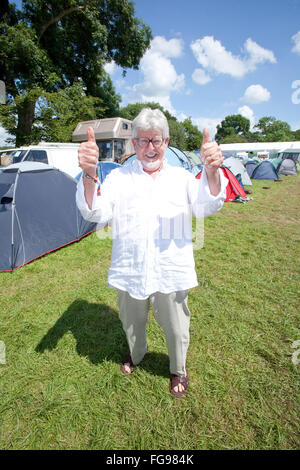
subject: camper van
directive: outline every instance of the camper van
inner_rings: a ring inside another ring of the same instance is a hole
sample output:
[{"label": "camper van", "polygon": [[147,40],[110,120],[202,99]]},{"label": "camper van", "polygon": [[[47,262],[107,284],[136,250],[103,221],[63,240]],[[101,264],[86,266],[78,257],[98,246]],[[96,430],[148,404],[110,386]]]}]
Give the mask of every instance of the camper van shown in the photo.
[{"label": "camper van", "polygon": [[99,161],[113,161],[119,163],[125,155],[130,155],[134,153],[134,149],[131,141],[132,135],[132,121],[118,117],[107,118],[96,120],[86,121],[78,123],[72,135],[72,142],[82,142],[87,140],[87,131],[88,127],[92,127],[94,130],[96,142],[99,148]]},{"label": "camper van", "polygon": [[9,164],[18,163],[22,161],[31,161],[44,163],[57,168],[75,178],[81,171],[81,169],[78,164],[78,152],[79,144],[69,143],[39,143],[41,144],[15,149],[13,153],[11,154]]}]

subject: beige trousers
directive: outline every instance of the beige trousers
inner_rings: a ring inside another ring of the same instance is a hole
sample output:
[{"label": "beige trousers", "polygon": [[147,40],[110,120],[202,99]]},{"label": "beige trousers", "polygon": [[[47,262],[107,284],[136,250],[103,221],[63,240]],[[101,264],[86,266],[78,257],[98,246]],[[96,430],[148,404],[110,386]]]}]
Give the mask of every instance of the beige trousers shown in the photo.
[{"label": "beige trousers", "polygon": [[157,321],[163,329],[165,334],[170,364],[170,373],[183,377],[186,375],[186,358],[189,342],[190,311],[187,304],[188,290],[173,292],[169,294],[165,294],[158,292],[154,293],[148,298],[144,300],[136,299],[132,297],[125,291],[118,290],[118,296],[119,314],[127,340],[132,360],[135,365],[139,364],[146,353],[147,348],[146,333],[146,326],[148,318],[149,300],[152,304],[155,317]]}]

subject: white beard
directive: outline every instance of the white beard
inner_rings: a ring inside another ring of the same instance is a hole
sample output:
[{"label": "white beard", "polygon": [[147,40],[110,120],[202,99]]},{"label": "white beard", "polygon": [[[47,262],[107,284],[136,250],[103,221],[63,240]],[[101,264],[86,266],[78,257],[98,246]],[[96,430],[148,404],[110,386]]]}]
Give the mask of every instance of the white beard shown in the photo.
[{"label": "white beard", "polygon": [[[160,159],[159,159],[152,161],[144,160],[144,158],[141,162],[144,168],[149,171],[154,171],[158,169],[161,165],[161,163]],[[153,156],[156,154],[154,153],[150,153],[149,151],[149,156]],[[147,154],[146,155],[147,157]]]}]

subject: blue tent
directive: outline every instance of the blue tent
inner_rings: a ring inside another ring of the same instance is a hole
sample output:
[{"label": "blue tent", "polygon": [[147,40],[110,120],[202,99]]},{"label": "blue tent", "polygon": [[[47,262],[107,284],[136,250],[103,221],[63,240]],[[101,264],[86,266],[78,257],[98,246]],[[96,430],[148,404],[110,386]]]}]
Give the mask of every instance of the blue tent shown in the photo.
[{"label": "blue tent", "polygon": [[[98,164],[98,173],[100,182],[103,183],[104,180],[109,173],[114,169],[121,166],[120,164],[110,161],[100,161]],[[78,182],[82,174],[82,172],[80,172],[75,178]]]},{"label": "blue tent", "polygon": [[266,160],[266,161],[261,162],[254,170],[251,177],[252,179],[261,180],[280,180],[280,178],[274,166],[271,162]]},{"label": "blue tent", "polygon": [[245,167],[250,178],[252,177],[253,172],[258,165],[258,163],[257,162],[253,160],[250,160],[245,163],[244,164]]},{"label": "blue tent", "polygon": [[84,220],[77,207],[75,197],[77,184],[74,178],[63,172],[46,164],[35,162],[23,162],[6,167],[0,171],[0,272],[7,271],[12,271],[47,253],[79,240],[90,232],[96,230],[97,224]]},{"label": "blue tent", "polygon": [[[196,165],[188,158],[186,154],[177,148],[169,146],[166,150],[165,157],[170,165],[184,168],[189,171],[196,176],[201,171],[202,167],[201,165]],[[127,158],[123,163],[123,165],[127,165],[135,159],[136,159],[136,153]]]}]

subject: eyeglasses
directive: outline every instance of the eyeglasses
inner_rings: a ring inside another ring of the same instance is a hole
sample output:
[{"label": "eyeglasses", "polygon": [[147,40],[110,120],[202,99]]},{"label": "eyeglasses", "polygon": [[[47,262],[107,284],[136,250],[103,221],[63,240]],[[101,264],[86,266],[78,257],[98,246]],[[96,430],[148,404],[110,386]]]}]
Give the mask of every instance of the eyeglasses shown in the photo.
[{"label": "eyeglasses", "polygon": [[150,142],[151,142],[154,148],[160,148],[165,139],[157,137],[152,139],[144,138],[135,138],[135,139],[137,142],[139,147],[141,148],[145,148],[149,146]]}]

